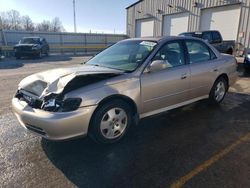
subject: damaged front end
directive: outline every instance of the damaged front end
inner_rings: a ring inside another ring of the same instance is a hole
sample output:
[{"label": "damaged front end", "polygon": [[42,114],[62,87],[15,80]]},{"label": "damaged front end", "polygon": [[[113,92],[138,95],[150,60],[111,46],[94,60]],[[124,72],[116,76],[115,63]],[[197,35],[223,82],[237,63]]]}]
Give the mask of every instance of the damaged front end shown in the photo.
[{"label": "damaged front end", "polygon": [[80,106],[82,102],[82,97],[76,98],[65,98],[65,94],[85,86],[99,82],[116,76],[121,73],[101,73],[93,74],[95,73],[87,74],[83,74],[85,75],[80,74],[72,73],[59,78],[50,83],[45,81],[46,80],[38,79],[29,83],[25,82],[25,84],[20,84],[17,92],[14,98],[18,98],[21,101],[25,101],[29,106],[35,109],[41,109],[45,111],[54,112],[66,112],[73,111],[77,110]]}]

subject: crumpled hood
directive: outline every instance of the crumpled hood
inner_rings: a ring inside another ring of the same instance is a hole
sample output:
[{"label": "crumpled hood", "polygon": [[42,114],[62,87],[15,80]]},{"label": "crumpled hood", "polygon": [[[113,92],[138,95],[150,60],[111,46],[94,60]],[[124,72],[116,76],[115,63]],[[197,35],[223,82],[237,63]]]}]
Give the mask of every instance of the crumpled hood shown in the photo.
[{"label": "crumpled hood", "polygon": [[93,66],[89,65],[82,65],[82,66],[70,68],[63,68],[50,70],[34,74],[23,79],[19,84],[19,89],[22,89],[31,93],[39,97],[40,98],[42,98],[51,94],[60,94],[63,90],[66,85],[73,79],[76,77],[81,76],[88,75],[109,74],[120,74],[124,72],[118,70],[102,67]]}]

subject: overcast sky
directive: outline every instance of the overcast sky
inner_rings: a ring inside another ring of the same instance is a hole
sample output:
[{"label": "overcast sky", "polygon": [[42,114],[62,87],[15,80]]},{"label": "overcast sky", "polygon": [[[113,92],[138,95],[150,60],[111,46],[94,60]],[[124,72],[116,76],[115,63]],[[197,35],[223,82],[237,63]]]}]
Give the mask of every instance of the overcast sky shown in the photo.
[{"label": "overcast sky", "polygon": [[[138,0],[76,0],[77,31],[80,32],[89,32],[91,28],[92,32],[114,33],[114,28],[117,33],[126,33],[126,12],[125,8]],[[59,17],[62,22],[65,29],[69,32],[74,31],[73,20],[73,5],[72,0],[0,0],[0,12],[9,10],[13,9],[19,11],[21,15],[29,15],[35,24],[44,20],[51,20],[55,17]]]}]

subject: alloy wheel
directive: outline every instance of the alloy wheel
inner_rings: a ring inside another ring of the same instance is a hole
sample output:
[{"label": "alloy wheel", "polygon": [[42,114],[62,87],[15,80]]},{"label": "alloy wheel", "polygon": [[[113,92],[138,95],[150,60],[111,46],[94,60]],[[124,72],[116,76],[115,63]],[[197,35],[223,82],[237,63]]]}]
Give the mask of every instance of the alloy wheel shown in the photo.
[{"label": "alloy wheel", "polygon": [[122,135],[126,128],[128,123],[128,118],[127,114],[124,109],[118,108],[113,108],[109,110],[103,115],[100,126],[101,132],[104,137],[108,139],[114,139]]}]

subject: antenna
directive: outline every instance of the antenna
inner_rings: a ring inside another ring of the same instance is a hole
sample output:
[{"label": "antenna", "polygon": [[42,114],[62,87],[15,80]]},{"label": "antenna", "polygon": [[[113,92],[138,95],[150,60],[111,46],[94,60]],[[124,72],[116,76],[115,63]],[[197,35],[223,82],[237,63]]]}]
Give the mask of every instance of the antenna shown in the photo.
[{"label": "antenna", "polygon": [[74,32],[76,33],[77,32],[76,23],[76,16],[75,11],[76,13],[75,6],[75,0],[73,0],[73,8],[74,22]]}]

